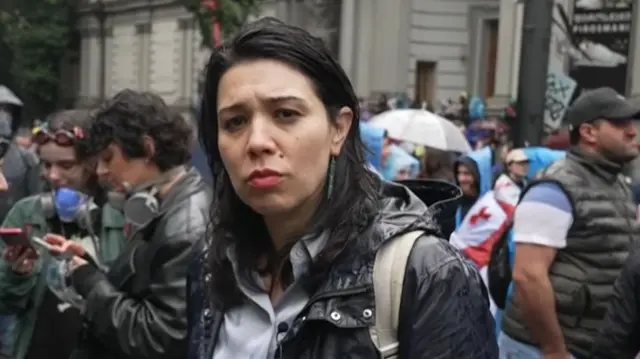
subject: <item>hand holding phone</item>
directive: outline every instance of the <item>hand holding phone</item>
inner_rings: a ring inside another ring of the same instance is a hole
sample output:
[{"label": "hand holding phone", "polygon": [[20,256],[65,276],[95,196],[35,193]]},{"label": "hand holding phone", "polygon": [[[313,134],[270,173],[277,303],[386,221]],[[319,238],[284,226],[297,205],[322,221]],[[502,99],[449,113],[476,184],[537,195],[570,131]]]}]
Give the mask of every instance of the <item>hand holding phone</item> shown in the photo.
[{"label": "hand holding phone", "polygon": [[44,239],[33,237],[32,239],[35,243],[49,251],[50,254],[62,260],[69,260],[75,257],[82,257],[87,253],[79,243],[68,240],[62,236],[54,234],[47,234]]},{"label": "hand holding phone", "polygon": [[16,247],[16,246],[27,247],[33,248],[25,232],[20,228],[16,228],[0,227],[0,238],[7,246],[11,246]]},{"label": "hand holding phone", "polygon": [[37,252],[28,239],[22,229],[18,228],[8,228],[0,228],[0,238],[5,242],[6,246],[3,255],[4,259],[9,263],[14,271],[20,274],[27,274],[32,272],[35,267],[35,263],[39,257]]}]

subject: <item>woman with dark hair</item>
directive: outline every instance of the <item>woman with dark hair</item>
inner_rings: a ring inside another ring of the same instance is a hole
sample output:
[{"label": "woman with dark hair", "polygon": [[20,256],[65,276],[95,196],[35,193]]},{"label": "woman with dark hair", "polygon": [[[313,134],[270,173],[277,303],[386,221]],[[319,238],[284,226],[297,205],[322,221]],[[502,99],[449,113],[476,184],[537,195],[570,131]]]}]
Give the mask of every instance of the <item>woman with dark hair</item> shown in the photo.
[{"label": "woman with dark hair", "polygon": [[452,183],[455,181],[453,168],[454,166],[456,154],[451,152],[432,148],[427,148],[422,159],[421,173],[419,174],[419,178],[426,179],[443,181]]},{"label": "woman with dark hair", "polygon": [[[373,358],[393,347],[398,358],[497,358],[497,347],[487,301],[479,275],[447,243],[434,236],[438,231],[426,205],[404,186],[383,182],[367,169],[358,127],[358,102],[348,78],[321,41],[305,31],[272,19],[262,19],[244,28],[235,38],[212,52],[208,65],[199,130],[216,180],[207,245],[190,272],[188,285],[189,359],[254,358]],[[417,232],[404,272],[403,285],[381,290],[377,255]],[[389,321],[391,332],[381,332],[382,313],[398,307],[381,305],[389,295],[403,308],[389,314],[399,322]]]},{"label": "woman with dark hair", "polygon": [[77,343],[82,324],[81,310],[68,302],[76,294],[67,287],[64,278],[64,263],[57,260],[33,240],[34,236],[41,238],[48,233],[55,233],[72,239],[95,257],[103,265],[108,266],[120,252],[124,244],[123,228],[124,222],[121,213],[106,203],[106,193],[100,187],[95,171],[95,161],[81,161],[77,155],[78,143],[83,139],[90,119],[89,111],[71,110],[52,114],[33,136],[43,168],[43,175],[52,190],[22,199],[13,206],[4,221],[1,227],[23,229],[32,241],[30,246],[10,245],[0,242],[4,256],[0,263],[0,313],[5,314],[2,331],[2,353],[13,359],[68,359]]},{"label": "woman with dark hair", "polygon": [[148,93],[123,90],[105,103],[95,112],[80,151],[82,158],[93,159],[96,164],[96,172],[104,186],[110,189],[109,203],[124,212],[126,246],[108,267],[98,265],[64,237],[48,234],[44,239],[53,247],[49,250],[57,256],[73,254],[67,261],[69,269],[67,276],[69,284],[81,297],[83,322],[79,343],[73,354],[72,359],[167,359],[184,358],[187,332],[186,313],[186,278],[193,248],[204,235],[210,198],[207,187],[197,170],[189,165],[194,132],[192,126],[182,117],[173,112],[159,96]]}]

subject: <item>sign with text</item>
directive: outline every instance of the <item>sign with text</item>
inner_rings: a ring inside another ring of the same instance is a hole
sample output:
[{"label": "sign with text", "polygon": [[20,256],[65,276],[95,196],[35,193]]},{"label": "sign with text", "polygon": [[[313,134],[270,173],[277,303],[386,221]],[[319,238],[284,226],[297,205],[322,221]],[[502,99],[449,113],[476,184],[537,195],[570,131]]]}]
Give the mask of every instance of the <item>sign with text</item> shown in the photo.
[{"label": "sign with text", "polygon": [[602,0],[598,1],[580,0],[575,0],[575,6],[572,18],[572,26],[571,33],[582,51],[573,53],[571,70],[569,74],[577,83],[581,90],[603,87],[611,87],[621,94],[626,96],[628,63],[633,12],[633,0]]},{"label": "sign with text", "polygon": [[545,106],[544,125],[545,133],[549,133],[561,127],[563,119],[571,100],[577,85],[576,81],[570,77],[561,73],[550,71],[547,76],[547,86],[545,98]]}]

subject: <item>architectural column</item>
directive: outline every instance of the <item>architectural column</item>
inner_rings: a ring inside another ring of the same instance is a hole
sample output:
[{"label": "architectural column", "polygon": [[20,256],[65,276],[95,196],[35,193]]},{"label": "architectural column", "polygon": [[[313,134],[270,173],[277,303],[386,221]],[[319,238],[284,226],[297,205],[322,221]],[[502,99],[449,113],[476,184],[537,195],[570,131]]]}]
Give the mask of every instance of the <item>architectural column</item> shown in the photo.
[{"label": "architectural column", "polygon": [[191,107],[193,102],[191,89],[192,89],[194,55],[196,50],[193,46],[194,20],[189,18],[190,19],[182,19],[178,20],[178,30],[180,33],[180,73],[177,105],[187,107]]},{"label": "architectural column", "polygon": [[105,48],[105,59],[104,63],[106,68],[105,69],[106,78],[105,79],[105,86],[104,93],[107,98],[114,94],[114,90],[113,77],[111,74],[113,70],[114,45],[113,30],[113,26],[107,26],[105,30],[106,43]]},{"label": "architectural column", "polygon": [[152,27],[150,22],[135,25],[136,41],[137,47],[135,50],[137,54],[136,58],[137,80],[137,89],[141,91],[146,91],[149,89],[150,81],[150,57],[151,35]]},{"label": "architectural column", "polygon": [[85,102],[88,102],[89,91],[90,83],[89,74],[91,74],[90,69],[90,63],[92,55],[90,49],[90,37],[85,34],[81,37],[80,52],[79,86],[77,97],[77,107],[83,107]]},{"label": "architectural column", "polygon": [[520,42],[522,27],[522,5],[513,0],[501,0],[500,5],[498,39],[497,62],[496,64],[495,83],[494,97],[487,99],[489,109],[501,109],[509,103],[514,89],[517,89],[517,81],[519,62]]},{"label": "architectural column", "polygon": [[356,93],[360,96],[369,96],[372,89],[372,76],[374,71],[371,65],[374,57],[373,49],[376,36],[378,32],[375,27],[375,7],[377,0],[357,0],[356,9],[356,18],[355,23],[356,27],[355,31],[356,35],[355,54],[354,58],[356,66],[353,72],[353,76],[352,80]]},{"label": "architectural column", "polygon": [[343,0],[342,4],[339,49],[339,60],[341,65],[350,79],[354,79],[354,69],[356,62],[354,61],[356,41],[356,0]]},{"label": "architectural column", "polygon": [[80,86],[77,107],[88,107],[93,105],[100,100],[100,90],[101,56],[103,56],[100,44],[100,27],[97,19],[93,14],[89,14],[80,19],[79,31],[81,35],[80,66]]},{"label": "architectural column", "polygon": [[514,26],[516,27],[512,30],[513,38],[513,45],[511,55],[512,63],[509,74],[509,87],[508,98],[504,99],[508,102],[518,93],[518,84],[520,65],[522,41],[522,30],[524,11],[524,4],[520,3],[516,4],[514,12],[515,21]]}]

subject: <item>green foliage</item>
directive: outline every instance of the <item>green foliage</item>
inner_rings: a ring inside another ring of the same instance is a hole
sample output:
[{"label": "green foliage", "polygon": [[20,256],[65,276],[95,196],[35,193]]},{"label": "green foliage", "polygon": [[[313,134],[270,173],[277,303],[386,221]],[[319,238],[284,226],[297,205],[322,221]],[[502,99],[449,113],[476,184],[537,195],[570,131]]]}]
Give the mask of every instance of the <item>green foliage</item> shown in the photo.
[{"label": "green foliage", "polygon": [[15,91],[30,99],[36,108],[45,113],[55,109],[60,99],[62,86],[60,75],[61,64],[67,53],[72,32],[75,26],[74,19],[74,0],[8,0],[0,10],[0,29],[1,41],[9,53],[11,82],[16,86]]},{"label": "green foliage", "polygon": [[222,38],[227,38],[239,30],[247,21],[251,16],[255,16],[259,14],[261,5],[264,0],[218,0],[216,10],[205,9],[202,5],[202,0],[182,0],[186,9],[194,15],[202,36],[202,46],[212,48],[213,46],[212,23],[212,19],[216,19],[220,25]]}]

